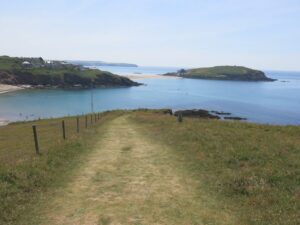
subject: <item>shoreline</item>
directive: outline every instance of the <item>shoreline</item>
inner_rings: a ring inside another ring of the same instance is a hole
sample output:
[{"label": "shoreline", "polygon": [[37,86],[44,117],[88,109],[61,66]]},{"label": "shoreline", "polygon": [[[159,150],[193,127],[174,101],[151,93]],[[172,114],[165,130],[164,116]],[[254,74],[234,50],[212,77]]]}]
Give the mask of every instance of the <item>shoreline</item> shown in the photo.
[{"label": "shoreline", "polygon": [[155,79],[181,79],[181,77],[169,76],[162,75],[158,74],[123,74],[118,76],[123,76],[128,78],[131,79],[135,80],[142,79],[152,78]]},{"label": "shoreline", "polygon": [[[54,90],[59,89],[66,90],[71,89],[78,90],[91,89],[91,87],[81,86],[82,85],[77,85],[62,87],[58,86],[42,85],[12,85],[0,84],[0,95],[3,94],[16,91],[27,89],[34,89],[47,90],[52,89]],[[125,87],[132,87],[144,85],[145,84],[134,82],[138,84],[133,86],[122,85],[118,86],[104,85],[100,85],[96,87],[93,87],[93,89],[96,88],[106,88]]]},{"label": "shoreline", "polygon": [[0,84],[0,94],[9,93],[7,92],[12,92],[24,89],[27,87],[23,86],[16,86],[12,85]]},{"label": "shoreline", "polygon": [[10,122],[10,121],[3,119],[0,118],[0,127],[8,125]]},{"label": "shoreline", "polygon": [[[26,89],[30,88],[43,89],[52,88],[56,89],[58,87],[47,87],[39,85],[35,86],[27,85],[14,85],[0,84],[0,94],[3,94]],[[179,79],[179,77],[174,77],[155,74],[121,74],[123,75],[118,75],[134,80],[145,79],[149,78],[154,79],[171,79],[169,78]],[[79,87],[75,87],[73,88],[77,88]]]},{"label": "shoreline", "polygon": [[[144,110],[148,111],[155,110],[167,110],[168,113],[172,111],[172,115],[178,116],[178,114],[182,114],[184,118],[214,118],[221,121],[235,121],[244,122],[252,124],[268,125],[273,126],[293,126],[300,127],[300,124],[296,123],[288,123],[264,122],[250,119],[241,115],[229,112],[212,110],[213,109],[201,108],[182,109],[174,108],[141,108],[123,109],[119,109],[109,110],[100,111],[102,112],[119,111],[117,110],[133,111]],[[29,122],[37,120],[41,120],[56,119],[64,117],[72,117],[78,114],[69,114],[64,116],[60,116],[54,115],[46,117],[33,117],[31,118],[28,114],[26,119],[10,119],[0,118],[0,128],[8,125],[15,122]]]}]

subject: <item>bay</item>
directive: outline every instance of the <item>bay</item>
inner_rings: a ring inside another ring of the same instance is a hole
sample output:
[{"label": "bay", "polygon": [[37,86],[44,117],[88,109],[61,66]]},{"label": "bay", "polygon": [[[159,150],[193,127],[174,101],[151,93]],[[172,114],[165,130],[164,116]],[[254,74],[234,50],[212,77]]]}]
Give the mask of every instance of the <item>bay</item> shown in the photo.
[{"label": "bay", "polygon": [[31,89],[2,94],[0,96],[0,119],[9,121],[30,120],[41,118],[48,118],[87,113],[91,111],[91,96],[93,96],[94,106],[94,111],[102,111],[118,109],[155,108],[188,109],[198,108],[229,112],[236,116],[245,117],[252,122],[287,125],[300,125],[300,72],[270,71],[265,71],[268,76],[279,80],[274,82],[255,82],[221,81],[188,79],[174,78],[154,78],[146,75],[159,74],[175,71],[180,68],[154,67],[109,67],[98,67],[100,69],[123,75],[134,74],[135,77],[141,76],[137,81],[146,85],[128,88],[106,88],[90,90],[37,90]]}]

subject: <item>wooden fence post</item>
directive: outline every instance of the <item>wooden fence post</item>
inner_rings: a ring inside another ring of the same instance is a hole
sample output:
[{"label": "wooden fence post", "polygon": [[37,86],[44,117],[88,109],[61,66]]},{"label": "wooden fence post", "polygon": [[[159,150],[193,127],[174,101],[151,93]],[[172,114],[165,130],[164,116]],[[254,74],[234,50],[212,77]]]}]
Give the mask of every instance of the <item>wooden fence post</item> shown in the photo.
[{"label": "wooden fence post", "polygon": [[97,121],[96,114],[94,114],[95,124]]},{"label": "wooden fence post", "polygon": [[79,122],[79,117],[77,117],[76,121],[77,119],[77,133],[81,132],[80,131]]},{"label": "wooden fence post", "polygon": [[65,126],[65,122],[63,119],[62,124],[63,139],[65,140],[66,138],[66,133]]},{"label": "wooden fence post", "polygon": [[183,122],[183,117],[182,113],[178,113],[177,119],[179,123],[180,121],[180,123]]},{"label": "wooden fence post", "polygon": [[33,133],[35,145],[36,154],[39,155],[40,154],[38,140],[37,132],[36,125],[34,125],[32,126],[33,130]]},{"label": "wooden fence post", "polygon": [[91,113],[91,119],[90,117],[91,121],[91,125],[93,122],[93,118]]},{"label": "wooden fence post", "polygon": [[88,118],[86,114],[85,119],[85,127],[88,128]]}]

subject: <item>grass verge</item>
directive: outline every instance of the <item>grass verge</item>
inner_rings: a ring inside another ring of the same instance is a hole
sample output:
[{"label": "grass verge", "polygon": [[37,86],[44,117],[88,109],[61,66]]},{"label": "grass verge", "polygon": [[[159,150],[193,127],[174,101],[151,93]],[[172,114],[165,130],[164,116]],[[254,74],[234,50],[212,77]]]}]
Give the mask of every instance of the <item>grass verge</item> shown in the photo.
[{"label": "grass verge", "polygon": [[239,218],[240,224],[254,224],[261,225],[282,224],[291,225],[300,224],[300,203],[299,199],[300,191],[300,126],[275,126],[236,122],[221,121],[202,119],[184,119],[184,123],[177,123],[175,117],[147,112],[138,112],[131,117],[131,121],[141,126],[145,136],[154,142],[160,142],[169,146],[180,160],[187,176],[191,176],[197,180],[201,180],[199,189],[205,189],[207,194],[215,197],[224,208],[231,210],[234,215]]},{"label": "grass verge", "polygon": [[[89,129],[82,129],[80,135],[76,133],[76,118],[73,117],[65,118],[67,134],[67,140],[63,142],[60,130],[61,119],[45,120],[31,122],[11,124],[0,129],[1,137],[5,137],[0,142],[0,203],[0,224],[25,224],[23,218],[31,214],[30,210],[39,210],[36,208],[40,198],[47,196],[47,191],[56,186],[65,183],[71,175],[73,170],[81,161],[83,157],[89,153],[101,134],[101,130],[105,128],[107,122],[122,114],[121,110],[108,113],[102,113],[99,121],[91,126],[89,116]],[[35,156],[31,128],[33,124],[38,126],[41,149],[42,154],[39,156]],[[85,120],[82,119],[80,123],[82,128],[85,124]]]}]

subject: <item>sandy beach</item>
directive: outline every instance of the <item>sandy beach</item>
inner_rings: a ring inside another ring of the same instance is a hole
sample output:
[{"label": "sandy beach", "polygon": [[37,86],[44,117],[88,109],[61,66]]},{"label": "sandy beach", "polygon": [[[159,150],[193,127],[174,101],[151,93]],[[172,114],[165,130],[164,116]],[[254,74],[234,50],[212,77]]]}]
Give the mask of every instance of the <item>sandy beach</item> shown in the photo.
[{"label": "sandy beach", "polygon": [[10,121],[6,120],[0,118],[0,126],[4,126],[8,124],[9,122]]},{"label": "sandy beach", "polygon": [[148,78],[159,79],[157,78],[162,79],[180,79],[180,77],[170,76],[157,75],[151,74],[124,74],[126,75],[121,75],[126,77],[127,77],[127,78],[136,80],[137,79],[144,79]]},{"label": "sandy beach", "polygon": [[[23,89],[23,87],[8,85],[4,84],[0,84],[0,94],[1,94],[14,91],[18,90]],[[1,123],[1,119],[0,121]]]}]

